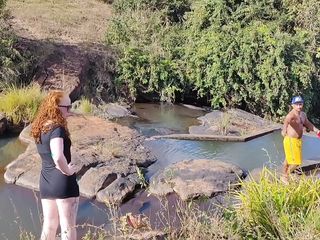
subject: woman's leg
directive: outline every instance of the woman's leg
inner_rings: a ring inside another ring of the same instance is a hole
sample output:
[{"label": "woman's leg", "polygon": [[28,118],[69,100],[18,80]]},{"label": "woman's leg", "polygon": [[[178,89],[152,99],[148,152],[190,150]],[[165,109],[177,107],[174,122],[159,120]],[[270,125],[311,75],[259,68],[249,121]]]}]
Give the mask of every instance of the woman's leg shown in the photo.
[{"label": "woman's leg", "polygon": [[56,238],[56,234],[59,222],[58,208],[57,207],[56,200],[46,199],[41,199],[42,206],[43,212],[43,224],[41,236],[40,240],[55,240]]},{"label": "woman's leg", "polygon": [[76,219],[78,207],[79,199],[79,197],[74,197],[70,198],[62,199],[57,199],[56,201],[57,203],[60,221],[61,233],[61,240],[77,240],[76,225]]}]

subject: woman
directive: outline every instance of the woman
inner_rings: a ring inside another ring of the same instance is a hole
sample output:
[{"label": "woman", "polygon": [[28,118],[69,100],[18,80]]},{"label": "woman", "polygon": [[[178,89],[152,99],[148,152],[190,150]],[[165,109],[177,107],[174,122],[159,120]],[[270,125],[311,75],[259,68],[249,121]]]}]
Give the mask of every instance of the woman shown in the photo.
[{"label": "woman", "polygon": [[70,150],[71,144],[66,118],[71,115],[69,111],[71,107],[71,102],[69,97],[61,91],[51,91],[44,100],[40,107],[39,111],[32,125],[31,134],[35,140],[37,148],[42,160],[42,168],[40,178],[40,194],[44,218],[41,236],[41,240],[48,240],[55,239],[58,226],[60,222],[61,234],[61,240],[77,240],[75,225],[79,199],[79,188],[76,180],[75,167],[71,163],[71,154]]}]

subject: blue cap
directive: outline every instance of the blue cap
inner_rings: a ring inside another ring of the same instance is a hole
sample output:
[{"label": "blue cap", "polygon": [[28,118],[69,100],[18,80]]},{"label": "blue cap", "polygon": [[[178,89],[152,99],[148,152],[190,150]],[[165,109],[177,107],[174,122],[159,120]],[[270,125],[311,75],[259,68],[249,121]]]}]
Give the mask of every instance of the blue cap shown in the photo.
[{"label": "blue cap", "polygon": [[304,101],[302,97],[300,96],[294,96],[292,99],[291,104],[304,103]]}]

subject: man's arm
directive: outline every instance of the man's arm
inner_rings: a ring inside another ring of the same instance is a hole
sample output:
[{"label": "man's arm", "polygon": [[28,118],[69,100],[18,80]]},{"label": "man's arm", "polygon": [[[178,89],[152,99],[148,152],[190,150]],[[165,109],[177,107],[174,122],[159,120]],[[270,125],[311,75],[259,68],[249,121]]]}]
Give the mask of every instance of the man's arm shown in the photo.
[{"label": "man's arm", "polygon": [[291,120],[292,119],[291,114],[288,114],[285,119],[284,122],[283,127],[281,133],[284,138],[286,135],[288,126]]},{"label": "man's arm", "polygon": [[314,131],[317,135],[319,133],[319,129],[314,126],[308,119],[307,116],[304,123],[304,126],[308,128],[308,129]]}]

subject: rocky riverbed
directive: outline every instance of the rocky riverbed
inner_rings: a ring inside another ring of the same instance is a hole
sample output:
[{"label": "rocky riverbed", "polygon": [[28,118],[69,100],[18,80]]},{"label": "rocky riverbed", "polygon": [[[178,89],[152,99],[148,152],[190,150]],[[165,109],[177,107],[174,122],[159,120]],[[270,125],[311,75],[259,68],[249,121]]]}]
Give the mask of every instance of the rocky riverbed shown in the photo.
[{"label": "rocky riverbed", "polygon": [[[71,117],[68,121],[69,129],[71,133],[72,145],[72,161],[79,167],[77,172],[81,195],[90,198],[96,198],[98,201],[119,204],[138,187],[141,182],[138,174],[139,168],[147,167],[156,160],[142,144],[144,139],[134,130],[116,123],[96,117],[90,116],[86,117]],[[21,140],[29,143],[27,150],[7,166],[4,176],[7,183],[12,183],[36,190],[40,189],[38,185],[41,167],[41,160],[33,140],[29,135],[30,127],[27,127],[20,135]]]}]

